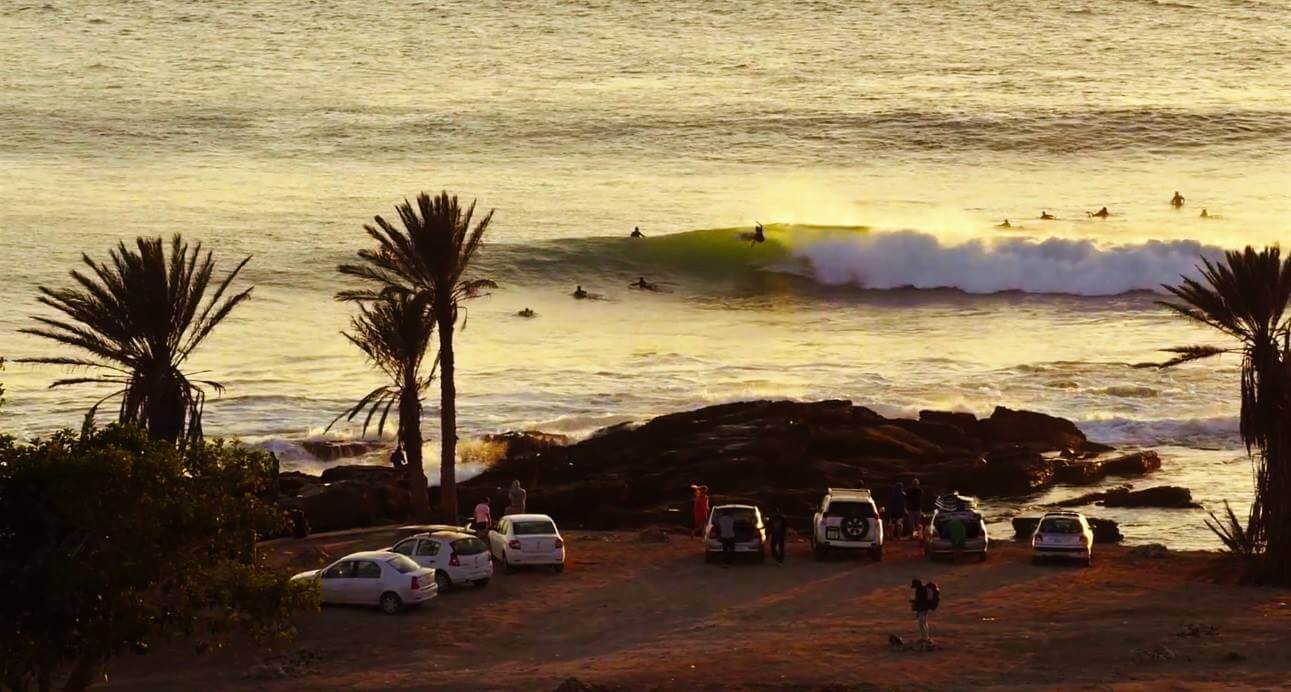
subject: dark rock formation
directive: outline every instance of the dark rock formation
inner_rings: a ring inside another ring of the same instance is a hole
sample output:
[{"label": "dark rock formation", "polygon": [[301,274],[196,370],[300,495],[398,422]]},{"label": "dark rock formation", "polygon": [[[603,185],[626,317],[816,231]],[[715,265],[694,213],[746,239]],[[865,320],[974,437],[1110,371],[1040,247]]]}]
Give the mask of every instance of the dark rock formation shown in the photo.
[{"label": "dark rock formation", "polygon": [[1136,491],[1127,486],[1121,486],[1110,490],[1087,494],[1058,503],[1058,506],[1069,507],[1096,504],[1109,507],[1140,508],[1144,507],[1165,508],[1196,508],[1201,505],[1194,503],[1190,489],[1176,486],[1158,486]]},{"label": "dark rock formation", "polygon": [[[1120,542],[1124,537],[1120,531],[1118,523],[1113,520],[1091,517],[1087,517],[1094,535],[1094,542],[1103,544]],[[1015,517],[1011,521],[1017,539],[1029,541],[1040,521],[1041,517]]]},{"label": "dark rock formation", "polygon": [[296,472],[282,473],[279,480],[281,494],[279,504],[288,510],[298,509],[303,511],[312,531],[326,531],[377,524],[404,519],[410,514],[410,505],[406,482],[402,473],[391,467],[361,466],[340,466],[326,469],[320,478]]},{"label": "dark rock formation", "polygon": [[[897,480],[921,479],[929,506],[936,493],[953,490],[985,496],[1026,495],[1067,479],[1091,483],[1111,473],[1138,473],[1155,469],[1156,456],[1148,452],[1104,461],[1097,457],[1106,447],[1090,443],[1072,422],[1040,413],[997,408],[990,418],[979,420],[971,414],[923,411],[918,420],[890,419],[846,401],[755,401],[719,405],[661,416],[641,424],[612,426],[574,445],[508,443],[512,451],[483,474],[462,484],[463,492],[499,493],[514,479],[521,479],[529,492],[529,509],[554,514],[570,524],[596,528],[689,523],[689,484],[709,484],[716,501],[746,500],[768,508],[779,507],[796,523],[804,523],[827,486],[877,488],[881,498]],[[1075,458],[1058,457],[1062,450],[1072,450]]]}]

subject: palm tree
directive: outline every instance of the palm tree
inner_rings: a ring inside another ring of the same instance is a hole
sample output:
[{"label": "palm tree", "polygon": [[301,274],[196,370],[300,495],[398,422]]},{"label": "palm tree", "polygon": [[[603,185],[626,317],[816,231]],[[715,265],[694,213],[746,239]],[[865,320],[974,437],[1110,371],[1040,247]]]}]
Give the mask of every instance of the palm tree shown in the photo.
[{"label": "palm tree", "polygon": [[429,520],[429,503],[423,461],[421,423],[421,393],[433,379],[433,365],[430,373],[422,375],[423,359],[432,337],[434,322],[428,318],[428,306],[415,296],[392,295],[369,305],[360,304],[360,314],[351,320],[352,332],[343,335],[363,352],[371,362],[389,377],[389,383],[375,388],[363,397],[350,409],[333,420],[333,424],[342,417],[352,420],[366,409],[367,413],[362,428],[365,435],[373,419],[380,413],[377,423],[378,436],[382,433],[391,409],[398,404],[398,438],[405,448],[407,480],[414,514],[419,521]]},{"label": "palm tree", "polygon": [[418,296],[426,300],[439,331],[439,352],[441,395],[441,493],[444,516],[451,520],[457,517],[458,509],[455,476],[456,444],[456,407],[454,335],[462,301],[482,295],[485,289],[496,287],[492,280],[468,277],[468,271],[493,215],[492,210],[473,224],[475,201],[463,210],[456,198],[445,191],[433,198],[425,193],[417,195],[416,206],[406,201],[396,207],[403,228],[398,228],[378,215],[364,230],[377,242],[377,248],[358,251],[359,263],[339,266],[341,272],[370,282],[370,288],[340,292],[340,300],[371,301],[390,294]]},{"label": "palm tree", "polygon": [[110,262],[100,263],[83,254],[82,259],[90,272],[70,271],[75,287],[56,289],[40,287],[38,301],[62,314],[58,317],[33,316],[41,326],[21,330],[84,351],[87,355],[28,358],[26,362],[89,368],[100,374],[56,380],[51,387],[85,383],[108,383],[121,387],[91,407],[91,416],[101,402],[119,395],[122,399],[118,417],[122,424],[143,424],[153,438],[177,442],[181,437],[200,438],[205,386],[222,392],[221,384],[207,380],[191,380],[180,368],[198,345],[240,304],[250,297],[252,288],[225,297],[232,283],[251,257],[245,258],[221,279],[214,279],[215,264],[209,250],[203,255],[200,243],[191,247],[177,234],[171,239],[168,259],[162,238],[136,238],[134,249],[121,242],[110,253]]},{"label": "palm tree", "polygon": [[1291,584],[1291,342],[1291,315],[1287,314],[1291,296],[1291,257],[1283,260],[1277,245],[1258,252],[1249,246],[1242,252],[1229,251],[1221,263],[1203,259],[1200,280],[1185,278],[1178,286],[1164,286],[1179,301],[1161,303],[1185,318],[1213,327],[1237,342],[1237,346],[1229,348],[1205,345],[1166,349],[1176,354],[1166,367],[1226,353],[1238,353],[1242,356],[1240,433],[1254,464],[1255,494],[1246,535],[1258,554],[1258,576],[1275,583]]}]

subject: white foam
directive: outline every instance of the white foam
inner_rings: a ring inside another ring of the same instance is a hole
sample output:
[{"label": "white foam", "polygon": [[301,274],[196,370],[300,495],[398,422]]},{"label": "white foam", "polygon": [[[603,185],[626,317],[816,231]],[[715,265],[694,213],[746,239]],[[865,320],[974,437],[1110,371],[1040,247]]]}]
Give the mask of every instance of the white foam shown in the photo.
[{"label": "white foam", "polygon": [[1008,291],[1095,296],[1115,295],[1140,290],[1160,291],[1160,284],[1176,284],[1182,276],[1196,276],[1201,257],[1221,257],[1222,249],[1190,240],[1154,241],[1131,245],[1103,246],[1089,240],[1051,238],[1041,241],[1020,238],[971,240],[959,243],[944,243],[931,234],[913,231],[898,231],[818,240],[792,249],[794,255],[809,262],[817,281],[831,285],[852,284],[872,289],[919,288],[951,288],[974,294],[987,294]]}]

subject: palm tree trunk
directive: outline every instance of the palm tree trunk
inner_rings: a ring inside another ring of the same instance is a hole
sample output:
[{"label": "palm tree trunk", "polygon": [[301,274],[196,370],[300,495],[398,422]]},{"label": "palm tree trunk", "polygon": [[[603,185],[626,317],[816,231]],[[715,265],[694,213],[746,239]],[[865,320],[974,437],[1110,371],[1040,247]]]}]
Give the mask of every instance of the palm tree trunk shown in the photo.
[{"label": "palm tree trunk", "polygon": [[418,395],[418,391],[415,382],[411,384],[405,383],[401,391],[399,404],[400,412],[399,437],[404,446],[407,478],[411,508],[415,519],[419,522],[427,522],[430,518],[429,501],[426,476],[424,470],[422,445],[423,441],[420,426],[421,406]]},{"label": "palm tree trunk", "polygon": [[1291,413],[1291,367],[1284,365],[1282,369],[1286,379],[1282,393],[1284,399],[1280,424],[1269,434],[1269,444],[1265,452],[1265,481],[1262,507],[1266,540],[1262,574],[1266,583],[1283,586],[1291,585],[1291,420],[1286,419]]},{"label": "palm tree trunk", "polygon": [[[455,309],[449,304],[444,310],[436,309],[440,344],[441,428],[441,511],[446,522],[455,523],[458,517],[458,503],[455,473],[456,446],[455,367],[453,344],[453,335],[455,323]],[[451,316],[446,319],[441,316]]]}]

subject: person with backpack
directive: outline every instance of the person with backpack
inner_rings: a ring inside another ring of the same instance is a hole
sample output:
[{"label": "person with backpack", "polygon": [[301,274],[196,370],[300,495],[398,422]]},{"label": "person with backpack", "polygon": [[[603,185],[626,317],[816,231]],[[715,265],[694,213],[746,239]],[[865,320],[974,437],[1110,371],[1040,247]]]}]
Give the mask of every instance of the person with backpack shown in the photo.
[{"label": "person with backpack", "polygon": [[930,631],[928,622],[930,614],[938,608],[940,597],[939,587],[933,582],[923,583],[917,579],[912,579],[911,586],[914,591],[914,598],[910,600],[911,606],[916,618],[920,637],[919,642],[924,645],[931,645]]}]

